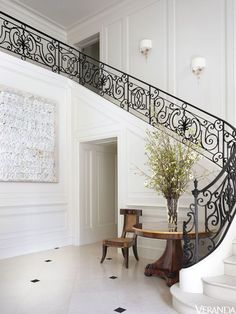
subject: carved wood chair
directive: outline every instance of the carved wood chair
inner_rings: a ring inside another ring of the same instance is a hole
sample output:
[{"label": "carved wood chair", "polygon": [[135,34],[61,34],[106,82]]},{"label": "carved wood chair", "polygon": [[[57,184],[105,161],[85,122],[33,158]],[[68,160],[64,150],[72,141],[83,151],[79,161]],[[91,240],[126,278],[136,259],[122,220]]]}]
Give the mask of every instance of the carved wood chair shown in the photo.
[{"label": "carved wood chair", "polygon": [[[137,236],[134,232],[132,228],[134,224],[138,224],[139,222],[139,217],[142,216],[142,210],[128,209],[120,209],[120,214],[124,216],[124,220],[123,229],[121,237],[110,239],[103,240],[103,254],[101,259],[101,263],[103,263],[107,253],[107,249],[108,247],[112,247],[121,248],[125,260],[125,264],[126,268],[128,268],[129,258],[129,248],[132,247],[134,255],[137,261],[139,260],[137,249]],[[133,233],[133,237],[126,237],[127,232],[128,233]]]}]

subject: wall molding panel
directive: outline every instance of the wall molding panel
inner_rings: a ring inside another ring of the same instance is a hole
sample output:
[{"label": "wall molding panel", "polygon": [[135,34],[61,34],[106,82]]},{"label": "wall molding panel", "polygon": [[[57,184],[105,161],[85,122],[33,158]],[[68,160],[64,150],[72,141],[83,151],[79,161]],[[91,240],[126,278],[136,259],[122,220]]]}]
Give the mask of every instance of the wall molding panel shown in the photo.
[{"label": "wall molding panel", "polygon": [[175,95],[176,93],[176,49],[175,51],[176,43],[176,25],[175,17],[176,13],[175,10],[176,4],[176,0],[167,0],[166,4],[167,6],[167,16],[166,20],[167,26],[167,51],[168,57],[167,68],[167,89],[170,93]]},{"label": "wall molding panel", "polygon": [[[128,0],[77,25],[69,30],[68,35],[69,42],[74,43],[78,42],[80,38],[86,38],[89,32],[102,33],[100,42],[102,61],[109,62],[107,52],[114,46],[113,37],[109,40],[107,33],[110,27],[116,25],[113,31],[120,33],[119,39],[121,50],[114,51],[112,60],[116,60],[117,64],[112,61],[113,65],[120,67],[120,62],[123,70],[172,93],[195,105],[213,112],[222,117],[226,116],[231,123],[235,123],[234,102],[234,75],[235,69],[234,64],[235,22],[235,5],[233,0],[211,0],[194,2],[190,1],[162,0],[151,0],[147,1],[139,0]],[[207,61],[207,66],[199,81],[192,73],[190,66],[192,58],[199,55],[205,57]],[[148,37],[153,41],[153,47],[146,61],[139,51],[139,40]],[[199,15],[202,15],[201,22],[199,24]],[[151,17],[155,13],[155,20]],[[150,29],[156,30],[153,34]],[[153,23],[151,29],[149,23]]]},{"label": "wall molding panel", "polygon": [[[150,220],[155,221],[166,220],[166,204],[165,199],[156,193],[146,189],[143,184],[144,178],[138,176],[134,177],[135,164],[140,167],[145,161],[143,148],[144,144],[145,131],[148,126],[140,120],[126,113],[110,103],[105,99],[99,98],[90,91],[81,86],[74,85],[72,89],[73,109],[72,117],[74,117],[72,129],[73,138],[77,152],[74,158],[74,168],[76,169],[75,190],[79,191],[79,178],[78,163],[81,162],[80,149],[80,145],[87,145],[88,142],[109,138],[117,137],[117,152],[118,172],[117,176],[118,192],[117,202],[118,230],[118,234],[121,234],[122,224],[122,220],[119,214],[119,208],[139,208],[143,209],[142,221],[146,221]],[[163,241],[148,241],[148,239],[139,241],[141,249],[139,255],[148,256],[147,253],[150,247],[150,258],[156,254],[159,254],[163,248]],[[194,200],[191,195],[185,195],[180,199],[179,210],[179,219],[184,220],[190,203]],[[78,235],[81,231],[81,218],[77,218],[77,233],[77,244],[91,243],[95,239],[87,234],[84,239]],[[80,203],[81,195],[76,195],[74,202],[77,213],[80,213],[82,204]],[[110,225],[99,222],[99,227],[93,227],[100,236],[102,236],[102,228]],[[87,113],[93,114],[93,119],[88,118]],[[86,129],[82,123],[86,120],[87,124]],[[112,121],[112,126],[109,125],[109,121]],[[90,232],[89,228],[84,232]],[[103,109],[104,115],[100,114]]]},{"label": "wall molding panel", "polygon": [[121,18],[116,20],[109,24],[107,24],[103,26],[105,37],[104,50],[105,54],[103,56],[103,60],[105,60],[104,62],[119,69],[124,69],[123,50],[123,33],[124,35],[123,26],[123,19]]},{"label": "wall molding panel", "polygon": [[235,76],[236,68],[235,56],[236,46],[236,4],[234,0],[225,1],[226,8],[225,13],[225,24],[226,34],[225,38],[226,42],[226,83],[225,81],[226,89],[226,120],[235,125],[236,119],[236,113],[235,106],[236,94],[235,90],[236,90],[235,86],[236,80],[235,81],[236,74]]},{"label": "wall molding panel", "polygon": [[4,182],[0,182],[0,258],[4,258],[28,253],[51,248],[58,246],[67,245],[72,243],[72,238],[70,214],[70,203],[68,185],[69,180],[68,175],[69,166],[68,161],[70,157],[70,133],[69,128],[71,120],[68,99],[68,90],[67,79],[49,71],[4,53],[0,52],[0,84],[5,85],[49,99],[56,100],[58,111],[57,127],[58,165],[58,175],[59,179],[58,183]]}]

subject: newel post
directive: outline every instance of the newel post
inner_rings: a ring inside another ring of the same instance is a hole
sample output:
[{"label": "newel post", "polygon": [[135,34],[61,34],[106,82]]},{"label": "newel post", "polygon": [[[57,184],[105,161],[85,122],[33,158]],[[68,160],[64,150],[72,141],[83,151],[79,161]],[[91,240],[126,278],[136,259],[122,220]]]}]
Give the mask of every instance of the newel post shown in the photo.
[{"label": "newel post", "polygon": [[199,229],[198,212],[198,197],[199,193],[198,186],[198,182],[196,178],[194,181],[194,189],[192,192],[192,193],[194,197],[194,214],[195,232],[195,262],[198,262],[199,256]]}]

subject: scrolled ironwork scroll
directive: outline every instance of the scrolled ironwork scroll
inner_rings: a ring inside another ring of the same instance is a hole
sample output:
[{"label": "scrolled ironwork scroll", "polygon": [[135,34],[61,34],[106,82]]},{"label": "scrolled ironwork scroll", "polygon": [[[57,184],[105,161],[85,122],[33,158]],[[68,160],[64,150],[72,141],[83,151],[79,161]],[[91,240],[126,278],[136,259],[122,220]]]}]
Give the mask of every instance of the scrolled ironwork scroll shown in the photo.
[{"label": "scrolled ironwork scroll", "polygon": [[[184,266],[187,267],[194,264],[207,256],[218,247],[223,240],[235,216],[236,210],[236,153],[236,145],[234,145],[231,157],[221,172],[213,182],[203,189],[198,191],[197,200],[197,206],[191,205],[188,215],[189,219],[183,224],[184,242]],[[206,236],[199,241],[189,239],[188,235],[196,226],[196,217],[195,212],[196,208],[204,213],[204,219],[202,222]]]},{"label": "scrolled ironwork scroll", "polygon": [[57,65],[58,43],[55,39],[50,39],[46,36],[42,36],[35,32],[29,27],[23,23],[18,23],[13,19],[7,19],[0,18],[1,23],[0,44],[0,48],[17,55],[23,60],[30,60],[50,68],[55,72],[57,72]]}]

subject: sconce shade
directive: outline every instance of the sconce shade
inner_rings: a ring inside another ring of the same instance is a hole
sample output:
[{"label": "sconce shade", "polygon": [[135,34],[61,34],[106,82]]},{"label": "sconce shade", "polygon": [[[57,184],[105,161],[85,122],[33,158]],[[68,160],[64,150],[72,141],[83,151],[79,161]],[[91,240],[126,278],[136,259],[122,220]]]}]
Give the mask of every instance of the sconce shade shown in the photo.
[{"label": "sconce shade", "polygon": [[144,39],[140,41],[140,52],[146,56],[147,56],[148,53],[152,47],[152,41],[149,39]]},{"label": "sconce shade", "polygon": [[199,76],[201,72],[205,69],[206,65],[206,59],[203,57],[196,57],[192,59],[191,66],[192,72],[198,76]]}]

